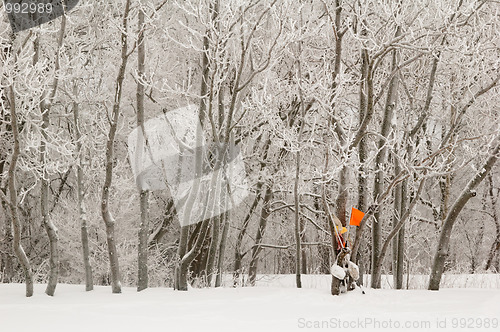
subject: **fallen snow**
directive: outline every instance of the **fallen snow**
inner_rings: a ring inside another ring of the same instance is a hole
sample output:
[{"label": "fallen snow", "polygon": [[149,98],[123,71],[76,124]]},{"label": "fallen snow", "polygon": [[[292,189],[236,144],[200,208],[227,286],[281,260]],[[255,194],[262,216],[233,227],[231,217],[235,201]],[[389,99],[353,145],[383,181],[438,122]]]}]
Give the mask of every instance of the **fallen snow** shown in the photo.
[{"label": "fallen snow", "polygon": [[[357,290],[335,297],[330,295],[328,285],[324,285],[325,278],[306,276],[304,288],[283,287],[261,280],[262,286],[252,287],[190,289],[187,293],[165,288],[153,288],[137,293],[134,288],[123,288],[123,294],[112,294],[110,287],[97,287],[93,292],[85,292],[82,285],[57,285],[56,296],[50,297],[44,294],[45,285],[36,285],[33,298],[24,298],[24,284],[0,284],[0,331],[63,332],[133,331],[138,332],[146,330],[161,331],[290,331],[322,330],[329,330],[362,331],[409,330],[450,331],[462,322],[478,331],[499,331],[500,327],[487,329],[478,327],[483,326],[488,322],[500,324],[500,289],[443,289],[439,291],[415,290],[366,289],[366,295]],[[406,325],[418,327],[408,329]]]}]

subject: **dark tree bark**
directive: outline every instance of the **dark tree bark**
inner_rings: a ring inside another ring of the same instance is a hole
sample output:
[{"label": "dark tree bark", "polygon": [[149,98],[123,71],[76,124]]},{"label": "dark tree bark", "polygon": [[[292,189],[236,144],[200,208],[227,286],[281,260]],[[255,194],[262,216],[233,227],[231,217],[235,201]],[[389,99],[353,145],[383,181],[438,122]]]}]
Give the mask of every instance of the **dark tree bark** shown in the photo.
[{"label": "dark tree bark", "polygon": [[[334,264],[335,265],[337,265],[343,269],[347,267],[349,250],[342,249],[339,253]],[[332,274],[331,290],[331,294],[334,295],[340,295],[341,291],[341,285],[343,281],[343,280],[337,278],[333,275]]]},{"label": "dark tree bark", "polygon": [[[402,289],[403,285],[404,254],[405,238],[405,224],[402,224],[398,233],[394,238],[392,243],[393,249],[393,273],[394,285],[396,289]],[[395,190],[394,211],[395,213],[393,217],[393,227],[396,228],[406,209],[407,181],[405,180],[396,186]],[[402,171],[398,161],[396,159],[395,164],[395,175],[399,174]]]},{"label": "dark tree bark", "polygon": [[[147,264],[148,260],[148,244],[149,222],[149,191],[139,187],[140,207],[140,222],[138,236],[139,243],[138,246],[138,280],[137,291],[145,290],[148,286],[148,268]],[[145,41],[144,32],[145,28],[144,19],[145,14],[143,8],[140,8],[138,15],[138,29],[139,29],[137,42],[138,60],[138,74],[136,98],[137,98],[137,124],[143,134],[144,144],[148,145],[148,142],[144,125],[144,101],[145,89],[144,85],[145,65],[145,58],[146,54],[145,49]]]},{"label": "dark tree bark", "polygon": [[[338,84],[337,80],[340,74],[341,69],[342,47],[343,34],[340,30],[342,18],[342,0],[335,0],[335,10],[334,23],[335,35],[335,52],[334,69],[332,75],[333,85],[332,83],[331,106],[332,111],[335,111],[336,107],[335,101],[337,98],[338,89],[337,91]],[[344,164],[339,173],[338,192],[336,200],[336,215],[339,219],[342,225],[346,227],[346,209],[348,190],[347,185],[348,169]],[[338,122],[335,129],[342,148],[346,148],[347,143],[345,134],[341,129]],[[336,251],[335,246],[332,250]]]},{"label": "dark tree bark", "polygon": [[[178,263],[176,271],[175,289],[183,291],[187,291],[188,287],[187,275],[190,265],[195,259],[198,255],[207,236],[208,228],[209,230],[210,219],[206,219],[201,222],[199,229],[196,235],[196,240],[192,248],[186,253],[182,257]],[[205,201],[205,206],[207,206],[209,200],[208,197]],[[215,176],[212,178],[212,182],[214,182]],[[215,188],[215,185],[211,186]]]},{"label": "dark tree bark", "polygon": [[148,288],[148,242],[149,220],[149,190],[140,190],[140,224],[138,236],[139,240],[138,251],[138,279],[137,292]]},{"label": "dark tree bark", "polygon": [[[395,188],[394,193],[394,203],[392,221],[393,229],[397,223],[400,219],[402,215],[402,209],[401,211],[402,203],[402,184],[398,184]],[[399,236],[397,236],[393,239],[392,246],[392,269],[394,288],[398,289],[398,273],[399,265],[398,267],[399,247]],[[401,168],[398,161],[396,156],[394,163],[394,170],[395,176],[401,172]]]},{"label": "dark tree bark", "polygon": [[[0,246],[0,271],[2,271],[2,278],[0,282],[5,283],[11,283],[14,276],[14,254],[12,250],[13,243],[12,228],[12,222],[8,214],[10,214],[7,201],[2,199],[7,196],[7,185],[0,188],[0,197],[1,207],[4,212],[4,220],[3,240]],[[2,111],[0,114],[0,122],[5,123],[6,132],[0,134],[0,139],[7,146],[12,146],[12,142],[8,141],[8,135],[12,130],[7,112]],[[8,110],[9,108],[8,104],[7,89],[0,89],[0,110]],[[0,51],[5,58],[9,57],[12,47],[11,41],[6,41],[6,44],[1,44]],[[4,173],[8,155],[8,151],[0,151],[0,174]]]},{"label": "dark tree bark", "polygon": [[253,214],[257,207],[261,197],[262,186],[262,182],[258,182],[256,186],[256,195],[248,213],[245,218],[241,227],[238,233],[235,245],[234,265],[233,272],[233,286],[237,286],[240,275],[241,270],[242,262],[244,255],[241,250],[243,239],[247,231],[248,226]]},{"label": "dark tree bark", "polygon": [[[357,208],[361,211],[365,211],[367,204],[367,194],[368,184],[365,165],[367,154],[366,138],[362,138],[359,142],[358,147],[358,157],[360,165],[358,176],[358,204]],[[367,104],[366,103],[367,96],[366,85],[366,78],[368,67],[368,55],[366,49],[361,49],[361,77],[359,85],[359,122],[361,123],[365,116]],[[354,263],[359,263],[358,257],[362,255],[358,255],[358,251],[366,222],[362,222],[356,229],[355,237],[352,249],[352,258]],[[366,35],[366,29],[364,29],[361,35]],[[364,280],[361,275],[360,281]]]},{"label": "dark tree bark", "polygon": [[[178,262],[175,269],[174,274],[174,289],[178,290],[187,290],[187,279],[185,285],[185,289],[180,288],[181,279],[187,278],[187,267],[185,271],[181,271],[180,259],[186,255],[187,249],[189,233],[189,226],[188,225],[184,226],[181,226],[178,250],[177,249]],[[183,285],[184,283],[183,279],[182,281]]]},{"label": "dark tree bark", "polygon": [[216,257],[219,241],[219,237],[221,225],[221,216],[216,216],[211,220],[213,220],[212,231],[211,239],[208,253],[208,257],[205,269],[205,275],[204,277],[208,287],[210,287],[212,282],[212,278],[215,272],[214,268],[216,261]]},{"label": "dark tree bark", "polygon": [[230,220],[230,212],[226,212],[222,217],[224,221],[222,233],[219,248],[219,253],[217,261],[217,274],[215,283],[215,287],[220,287],[222,283],[222,278],[224,259],[226,247],[228,232],[229,232]]},{"label": "dark tree bark", "polygon": [[[299,147],[296,153],[295,168],[295,176],[293,189],[294,203],[294,221],[295,249],[296,249],[295,266],[296,284],[297,288],[302,288],[301,277],[301,273],[302,271],[301,264],[305,264],[305,261],[302,261],[302,246],[301,244],[303,235],[301,227],[302,223],[300,215],[300,203],[299,186],[300,180],[301,144],[305,121],[305,116],[307,111],[301,88],[299,86],[300,106],[300,111],[301,115],[298,136],[298,141]],[[299,80],[302,80],[301,66],[300,62],[298,62],[298,70]]]},{"label": "dark tree bark", "polygon": [[255,244],[252,250],[252,254],[250,263],[249,268],[249,282],[251,286],[255,285],[257,273],[257,267],[259,259],[259,255],[262,249],[260,245],[264,236],[265,230],[267,225],[267,221],[270,213],[270,207],[269,205],[272,199],[273,195],[272,187],[269,183],[266,188],[265,193],[263,199],[261,211],[259,224],[256,235],[255,240]]},{"label": "dark tree bark", "polygon": [[[82,256],[85,273],[85,279],[86,291],[90,291],[93,290],[93,277],[92,268],[90,262],[90,258],[89,239],[87,223],[88,221],[85,203],[85,192],[84,183],[82,146],[81,141],[81,134],[79,114],[79,104],[75,101],[73,104],[73,109],[74,125],[76,148],[76,154],[78,158],[77,167],[77,181],[78,203],[80,226],[82,249]],[[78,90],[75,82],[74,89],[74,95],[77,96]]]},{"label": "dark tree bark", "polygon": [[[300,218],[300,199],[298,191],[298,187],[300,179],[300,151],[297,151],[296,156],[296,171],[293,191],[295,211],[294,215],[295,221],[294,226],[295,244],[296,252],[295,263],[296,285],[297,289],[302,287],[301,280],[301,255],[302,251],[301,246]],[[301,126],[301,132],[302,130],[302,124]]]},{"label": "dark tree bark", "polygon": [[[211,239],[209,233],[210,235],[210,226],[209,226],[206,237],[204,240],[200,250],[189,266],[188,272],[192,280],[197,279],[205,282],[205,274],[208,257],[208,253]],[[198,236],[203,222],[200,222],[195,225],[191,225],[190,229],[190,234],[187,246],[188,250],[192,249],[195,245]]]}]

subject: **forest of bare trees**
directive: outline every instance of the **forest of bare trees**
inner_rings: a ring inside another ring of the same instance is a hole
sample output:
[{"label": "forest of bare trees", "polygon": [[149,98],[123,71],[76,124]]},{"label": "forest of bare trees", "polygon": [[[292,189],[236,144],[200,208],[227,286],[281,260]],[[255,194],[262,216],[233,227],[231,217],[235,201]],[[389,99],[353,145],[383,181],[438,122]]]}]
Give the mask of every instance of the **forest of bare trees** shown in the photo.
[{"label": "forest of bare trees", "polygon": [[[328,274],[337,254],[336,219],[346,228],[353,259],[373,288],[381,288],[382,275],[393,275],[395,288],[405,288],[407,275],[428,275],[428,289],[438,290],[444,273],[500,273],[500,130],[500,4],[494,0],[390,1],[367,0],[82,0],[70,12],[46,24],[14,33],[4,13],[0,22],[0,277],[3,283],[25,282],[27,297],[33,294],[33,283],[47,283],[46,294],[55,295],[57,282],[85,284],[88,291],[95,285],[111,285],[113,293],[120,293],[122,285],[136,286],[139,291],[154,285],[186,290],[190,287],[251,286],[261,274],[294,274],[299,288],[302,274]],[[158,156],[172,144],[179,150],[178,162],[193,161],[193,168],[184,168]],[[136,172],[147,158],[163,165],[150,179]],[[348,226],[352,206],[366,213],[359,226]],[[233,184],[232,168],[241,170],[238,185]],[[154,135],[170,139],[153,147]],[[137,133],[136,147],[130,147],[130,133]],[[174,134],[185,127],[191,128],[181,137]],[[168,178],[178,170],[183,180]],[[191,185],[179,199],[183,183]],[[190,111],[198,118],[190,123]],[[166,119],[163,127],[154,123]]]}]

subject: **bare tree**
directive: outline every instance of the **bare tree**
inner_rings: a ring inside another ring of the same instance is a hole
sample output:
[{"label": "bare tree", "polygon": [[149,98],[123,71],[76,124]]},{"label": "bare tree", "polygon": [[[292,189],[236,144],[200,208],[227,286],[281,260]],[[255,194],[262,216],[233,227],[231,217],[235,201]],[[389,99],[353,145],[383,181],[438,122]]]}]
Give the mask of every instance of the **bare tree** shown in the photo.
[{"label": "bare tree", "polygon": [[106,228],[109,262],[110,262],[112,293],[121,293],[121,287],[118,254],[116,247],[115,230],[115,220],[112,215],[109,208],[109,198],[113,174],[114,152],[114,145],[120,112],[120,106],[123,90],[123,83],[125,76],[125,71],[130,54],[128,48],[128,23],[131,1],[126,0],[123,16],[121,36],[121,62],[115,84],[115,89],[112,113],[110,120],[110,125],[106,148],[106,167],[105,180],[102,188],[101,211],[103,219]]},{"label": "bare tree", "polygon": [[90,256],[88,226],[87,208],[85,202],[84,170],[84,159],[83,154],[81,129],[82,125],[80,118],[79,111],[80,108],[77,100],[78,96],[78,87],[75,81],[73,91],[75,100],[72,105],[75,137],[74,137],[76,148],[75,153],[77,160],[76,164],[77,172],[77,193],[80,228],[80,233],[82,248],[82,257],[84,268],[86,291],[90,291],[93,290],[93,278],[92,267],[90,261]]},{"label": "bare tree", "polygon": [[464,207],[471,198],[476,196],[475,188],[484,180],[495,164],[499,157],[500,147],[500,136],[497,137],[490,155],[482,167],[480,167],[479,171],[470,181],[453,204],[443,224],[440,235],[438,244],[434,258],[431,271],[428,289],[431,290],[439,290],[441,278],[444,270],[445,261],[448,256],[450,239],[454,224],[457,218]]},{"label": "bare tree", "polygon": [[[138,282],[137,291],[145,290],[148,286],[148,265],[147,267],[148,255],[149,205],[148,206],[149,194],[149,190],[145,190],[140,188],[139,192],[140,202],[140,219],[138,257]],[[137,75],[138,73],[137,86],[137,124],[145,137],[146,132],[144,126],[144,104],[145,86],[144,82],[145,66],[145,57],[146,53],[145,48],[145,42],[144,31],[146,27],[144,22],[145,18],[144,8],[140,7],[138,15],[138,37],[137,42],[138,62]],[[145,138],[146,142],[144,143],[148,144],[147,139]]]},{"label": "bare tree", "polygon": [[[50,268],[48,282],[46,292],[49,296],[53,296],[56,288],[59,272],[58,236],[57,229],[49,215],[49,173],[46,165],[48,157],[47,145],[49,138],[47,131],[50,125],[50,113],[58,87],[59,81],[60,59],[60,54],[63,43],[64,36],[66,28],[66,16],[63,15],[59,34],[57,42],[57,46],[55,58],[54,72],[54,76],[50,91],[43,94],[40,103],[40,110],[42,117],[41,131],[42,135],[42,139],[40,143],[40,163],[42,167],[41,182],[41,211],[43,224],[49,239],[50,249],[49,264]],[[39,52],[40,36],[37,36],[34,45],[35,50],[33,63],[36,64],[39,62]]]},{"label": "bare tree", "polygon": [[[258,55],[252,52],[259,40],[257,35],[269,32],[263,28],[268,17],[272,17],[272,11],[277,1],[258,5],[248,2],[237,8],[219,7],[219,1],[209,3],[208,9],[209,19],[203,26],[202,43],[202,63],[199,119],[201,124],[209,126],[209,131],[214,149],[211,153],[215,155],[213,169],[225,168],[232,134],[236,126],[242,119],[246,112],[241,106],[249,88],[256,76],[268,68],[273,58],[273,52],[282,31],[281,21],[279,21],[278,33],[270,32],[272,42]],[[188,226],[182,226],[179,244],[179,261],[176,274],[176,289],[187,289],[187,269],[196,256],[211,229],[211,234],[207,262],[203,272],[208,285],[219,264],[216,259],[221,248],[219,239],[221,230],[220,215],[202,221],[201,227],[196,228],[195,245],[187,251]],[[199,175],[201,173],[201,154],[196,154],[195,166],[197,175],[184,208],[187,212],[185,218],[191,217],[189,210],[200,190]],[[215,172],[209,182],[210,188],[216,188]],[[201,143],[201,133],[196,132],[196,144]],[[234,37],[240,41],[233,46],[228,42]],[[225,19],[232,23],[222,26],[219,23]],[[188,225],[191,221],[185,220],[182,225]],[[237,53],[232,52],[232,47],[236,47]],[[210,189],[208,196],[213,195]],[[205,21],[198,17],[198,21]],[[205,202],[209,198],[203,198]]]},{"label": "bare tree", "polygon": [[20,153],[20,143],[18,118],[16,106],[16,93],[13,83],[8,88],[9,93],[8,97],[10,113],[10,122],[12,134],[13,145],[8,172],[8,190],[10,198],[9,200],[3,192],[4,191],[0,191],[0,195],[3,201],[6,202],[9,207],[11,216],[13,239],[13,250],[22,267],[26,284],[26,296],[30,298],[33,294],[33,274],[30,263],[21,243],[21,225],[18,212],[18,203],[16,183],[16,169],[17,163]]}]

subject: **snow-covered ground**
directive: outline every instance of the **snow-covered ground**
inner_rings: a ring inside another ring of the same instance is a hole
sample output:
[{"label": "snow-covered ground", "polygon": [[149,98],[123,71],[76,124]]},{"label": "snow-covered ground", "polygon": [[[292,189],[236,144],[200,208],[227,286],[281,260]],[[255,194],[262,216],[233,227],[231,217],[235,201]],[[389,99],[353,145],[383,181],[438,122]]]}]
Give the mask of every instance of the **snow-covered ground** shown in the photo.
[{"label": "snow-covered ground", "polygon": [[[443,274],[440,286],[443,288],[495,288],[500,289],[500,274]],[[295,287],[295,275],[258,275],[257,282],[259,286],[268,286],[291,287]],[[307,288],[330,288],[331,277],[328,275],[302,275],[302,284]],[[429,277],[429,275],[404,275],[403,288],[414,289],[427,289]],[[393,289],[393,279],[392,275],[383,275],[381,285],[383,289]],[[370,275],[364,275],[364,284],[369,285],[370,279]],[[226,284],[231,285],[232,280],[230,275],[226,281]]]},{"label": "snow-covered ground", "polygon": [[397,291],[389,289],[373,290],[367,288],[365,296],[358,290],[336,297],[330,295],[328,278],[320,276],[304,276],[304,289],[293,288],[293,276],[280,277],[262,277],[257,287],[231,288],[191,289],[186,293],[164,288],[151,288],[137,294],[134,288],[124,288],[122,294],[111,294],[110,287],[97,287],[93,292],[85,292],[82,285],[58,285],[55,298],[44,295],[44,285],[35,285],[35,295],[31,298],[24,298],[24,284],[0,284],[0,331],[19,332],[25,331],[50,332],[146,331],[285,331],[330,330],[355,331],[416,330],[439,331],[453,330],[500,331],[500,288],[448,288],[435,292],[424,290],[407,290]]}]

